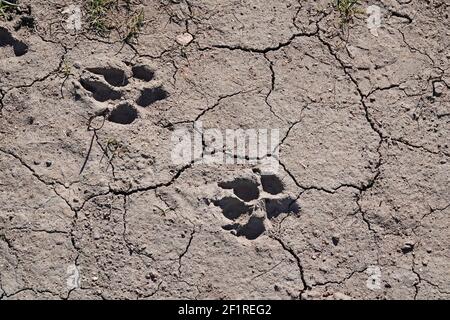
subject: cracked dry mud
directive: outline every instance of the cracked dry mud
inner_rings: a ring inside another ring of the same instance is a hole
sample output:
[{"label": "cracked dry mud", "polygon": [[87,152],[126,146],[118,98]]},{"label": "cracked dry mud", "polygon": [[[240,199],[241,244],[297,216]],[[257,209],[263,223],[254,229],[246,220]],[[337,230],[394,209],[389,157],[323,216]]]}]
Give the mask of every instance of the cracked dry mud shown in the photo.
[{"label": "cracked dry mud", "polygon": [[[0,19],[0,299],[245,299],[450,299],[450,3],[446,0],[403,0],[361,1],[362,8],[374,4],[382,8],[382,23],[376,38],[367,27],[364,15],[355,18],[344,31],[339,25],[340,15],[329,1],[208,0],[204,1],[133,1],[133,6],[143,8],[146,21],[136,42],[124,44],[115,33],[103,38],[84,30],[77,33],[66,29],[63,11],[72,1],[19,1],[29,12],[15,13],[11,20]],[[269,176],[262,174],[257,165],[234,165],[174,164],[171,160],[171,139],[175,126],[201,120],[204,129],[273,128],[280,129],[279,172]],[[28,13],[35,18],[36,28],[17,27],[17,22]],[[78,286],[68,286],[71,267],[79,273]],[[180,44],[188,32],[192,42]]]}]

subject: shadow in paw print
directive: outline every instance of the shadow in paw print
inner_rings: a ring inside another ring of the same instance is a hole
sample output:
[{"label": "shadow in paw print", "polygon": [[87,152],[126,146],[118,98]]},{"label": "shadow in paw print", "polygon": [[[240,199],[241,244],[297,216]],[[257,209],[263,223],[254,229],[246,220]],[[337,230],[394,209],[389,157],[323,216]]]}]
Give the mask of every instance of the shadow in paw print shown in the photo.
[{"label": "shadow in paw print", "polygon": [[[249,178],[237,178],[231,181],[222,182],[218,183],[219,187],[226,190],[232,190],[235,195],[225,197],[217,201],[213,201],[214,205],[220,207],[224,216],[233,222],[222,227],[224,229],[239,237],[241,236],[253,241],[266,231],[266,226],[270,226],[270,223],[266,224],[266,220],[271,220],[276,218],[282,214],[298,214],[300,210],[297,200],[289,196],[283,194],[285,187],[282,181],[274,174],[269,176],[261,176],[261,184],[256,176],[255,179]],[[259,191],[261,187],[264,192]]]},{"label": "shadow in paw print", "polygon": [[134,78],[142,80],[147,82],[151,81],[154,77],[154,72],[148,67],[144,65],[140,65],[136,66],[133,66],[132,69],[132,73]]},{"label": "shadow in paw print", "polygon": [[298,205],[296,201],[296,199],[292,199],[291,197],[285,197],[287,198],[277,199],[265,199],[265,204],[267,216],[268,219],[272,219],[278,217],[280,214],[285,213],[289,214],[291,213],[298,214],[300,210]]},{"label": "shadow in paw print", "polygon": [[124,71],[116,68],[112,68],[104,67],[106,68],[99,67],[97,68],[88,68],[87,70],[95,74],[103,76],[106,82],[113,86],[119,86],[117,87],[125,86],[128,84],[128,80],[126,75]]},{"label": "shadow in paw print", "polygon": [[232,189],[235,195],[244,201],[248,202],[254,200],[258,199],[259,195],[258,183],[248,179],[238,178],[230,182],[223,182],[219,183],[219,187],[226,189]]},{"label": "shadow in paw print", "polygon": [[142,91],[140,96],[137,100],[136,102],[139,106],[143,107],[147,107],[157,101],[163,100],[167,98],[168,97],[168,93],[161,87],[156,87],[158,88],[147,88]]},{"label": "shadow in paw print", "polygon": [[242,236],[250,240],[254,240],[266,231],[264,224],[264,219],[254,216],[252,216],[245,225],[241,225],[237,223],[224,226],[223,225],[223,229],[229,231],[233,231],[238,236]]},{"label": "shadow in paw print", "polygon": [[273,175],[264,175],[262,176],[261,177],[261,181],[262,187],[264,191],[270,194],[275,195],[282,193],[284,189],[284,186],[282,182],[277,176]]},{"label": "shadow in paw print", "polygon": [[12,46],[15,56],[21,56],[27,53],[28,51],[28,46],[23,42],[15,39],[7,29],[0,27],[0,47]]},{"label": "shadow in paw print", "polygon": [[108,117],[108,121],[116,123],[125,125],[130,124],[138,117],[138,113],[136,109],[131,105],[127,103],[118,106],[114,109],[112,111]]},{"label": "shadow in paw print", "polygon": [[252,210],[252,206],[247,205],[238,199],[231,197],[226,197],[214,202],[213,202],[215,206],[217,206],[221,208],[224,216],[228,219],[233,220],[235,220],[244,214],[251,214]]},{"label": "shadow in paw print", "polygon": [[80,82],[84,89],[88,90],[89,91],[93,94],[93,98],[98,101],[100,102],[104,102],[108,100],[116,100],[121,98],[121,94],[120,93],[113,90],[106,85],[98,81],[94,81],[83,79],[81,79]]}]

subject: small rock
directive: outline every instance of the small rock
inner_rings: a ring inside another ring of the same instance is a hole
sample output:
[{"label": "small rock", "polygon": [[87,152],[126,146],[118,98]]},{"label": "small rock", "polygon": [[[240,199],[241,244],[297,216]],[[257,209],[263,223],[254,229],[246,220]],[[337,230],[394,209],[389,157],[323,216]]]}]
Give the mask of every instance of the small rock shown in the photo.
[{"label": "small rock", "polygon": [[94,240],[97,240],[101,238],[101,236],[99,232],[97,231],[99,230],[95,230],[93,233]]},{"label": "small rock", "polygon": [[319,268],[319,272],[320,271],[324,273],[327,273],[329,271],[327,267],[323,266],[320,266]]},{"label": "small rock", "polygon": [[445,88],[445,84],[442,82],[438,81],[433,83],[433,96],[440,97],[443,93]]},{"label": "small rock", "polygon": [[408,242],[405,242],[401,249],[402,253],[405,254],[410,252],[413,251],[415,243],[411,241],[406,241]]},{"label": "small rock", "polygon": [[181,45],[186,46],[193,41],[193,36],[191,34],[187,33],[185,33],[178,35],[176,38],[177,43]]}]

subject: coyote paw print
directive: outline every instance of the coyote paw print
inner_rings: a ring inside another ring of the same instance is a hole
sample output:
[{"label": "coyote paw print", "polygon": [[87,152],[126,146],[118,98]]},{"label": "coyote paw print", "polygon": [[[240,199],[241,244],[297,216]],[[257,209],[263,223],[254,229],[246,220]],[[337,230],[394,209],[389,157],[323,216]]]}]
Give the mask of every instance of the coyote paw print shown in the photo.
[{"label": "coyote paw print", "polygon": [[107,102],[114,103],[115,107],[110,110],[106,118],[108,121],[124,125],[132,124],[139,116],[139,109],[148,107],[158,101],[166,99],[169,96],[162,86],[155,81],[155,71],[147,65],[141,64],[131,66],[131,70],[124,70],[121,68],[111,66],[87,68],[83,71],[80,77],[79,82],[85,93],[98,102],[102,103]]},{"label": "coyote paw print", "polygon": [[271,225],[270,221],[274,219],[283,213],[290,214],[299,214],[299,207],[295,199],[282,193],[285,188],[282,181],[275,175],[263,175],[261,176],[253,176],[249,178],[237,178],[231,181],[223,182],[219,183],[219,187],[227,191],[229,195],[212,202],[215,206],[220,207],[225,218],[231,222],[221,227],[239,237],[244,237],[249,240],[255,240],[267,230]]}]

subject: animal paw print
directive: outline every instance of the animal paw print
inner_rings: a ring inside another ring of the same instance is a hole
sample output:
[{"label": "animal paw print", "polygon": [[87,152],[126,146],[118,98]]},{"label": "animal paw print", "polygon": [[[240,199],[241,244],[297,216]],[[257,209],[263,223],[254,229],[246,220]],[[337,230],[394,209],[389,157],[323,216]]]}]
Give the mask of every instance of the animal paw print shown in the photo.
[{"label": "animal paw print", "polygon": [[84,90],[88,92],[91,97],[98,102],[103,103],[110,102],[116,104],[108,113],[107,120],[114,123],[125,125],[133,123],[139,116],[139,108],[146,108],[158,101],[166,99],[169,95],[161,85],[151,85],[155,77],[155,73],[148,65],[139,64],[131,67],[131,70],[126,70],[116,67],[102,67],[86,68],[81,75],[79,82]]},{"label": "animal paw print", "polygon": [[221,227],[225,230],[229,231],[239,237],[244,237],[249,240],[255,240],[267,230],[271,225],[270,221],[282,214],[299,213],[299,207],[295,199],[289,196],[282,194],[285,188],[283,182],[275,175],[264,175],[260,176],[253,176],[249,178],[237,178],[231,181],[219,183],[219,187],[227,191],[230,194],[218,200],[212,202],[214,205],[221,208],[223,215],[231,222]]},{"label": "animal paw print", "polygon": [[[15,56],[17,57],[25,55],[28,51],[28,45],[23,42],[16,39],[12,36],[12,35],[6,28],[0,27],[0,56],[5,57],[10,57]],[[9,49],[13,49],[11,50],[6,50],[6,54],[5,52],[4,54],[2,48]]]}]

